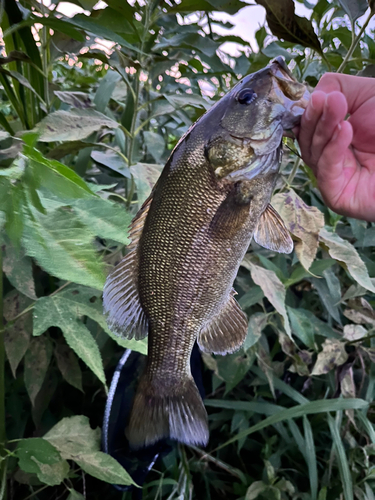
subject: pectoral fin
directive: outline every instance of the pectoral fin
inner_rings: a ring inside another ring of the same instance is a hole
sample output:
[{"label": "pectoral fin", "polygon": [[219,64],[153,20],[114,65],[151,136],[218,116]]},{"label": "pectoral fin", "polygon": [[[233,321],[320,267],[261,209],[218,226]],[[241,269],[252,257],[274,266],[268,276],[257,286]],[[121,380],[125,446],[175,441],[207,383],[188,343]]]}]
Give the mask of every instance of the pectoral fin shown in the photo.
[{"label": "pectoral fin", "polygon": [[245,340],[247,333],[248,324],[246,316],[233,296],[234,292],[232,292],[227,301],[217,315],[212,318],[208,325],[203,328],[198,335],[198,344],[201,350],[205,352],[224,355],[224,354],[231,353],[239,349]]},{"label": "pectoral fin", "polygon": [[130,251],[113,270],[108,277],[103,292],[103,301],[104,311],[107,316],[107,322],[110,329],[117,335],[130,339],[134,337],[136,340],[144,338],[148,332],[148,322],[140,303],[137,285],[138,263],[138,244],[149,209],[152,199],[151,195],[145,202],[131,223],[129,235],[131,239],[131,243],[128,247]]},{"label": "pectoral fin", "polygon": [[280,216],[274,208],[269,204],[261,216],[257,227],[254,233],[253,237],[257,244],[265,248],[281,253],[290,254],[293,250],[293,241],[290,234]]}]

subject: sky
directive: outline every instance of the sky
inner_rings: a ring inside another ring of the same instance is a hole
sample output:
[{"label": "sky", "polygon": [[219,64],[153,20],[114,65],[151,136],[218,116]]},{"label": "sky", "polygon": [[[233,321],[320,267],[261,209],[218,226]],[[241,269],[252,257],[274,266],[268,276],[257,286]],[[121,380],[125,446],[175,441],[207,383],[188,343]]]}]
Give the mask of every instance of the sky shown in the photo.
[{"label": "sky", "polygon": [[[253,49],[257,50],[257,44],[255,38],[255,33],[265,22],[265,10],[262,6],[256,5],[248,5],[240,10],[238,13],[232,16],[224,13],[217,12],[213,14],[214,19],[225,21],[229,21],[234,25],[233,29],[229,30],[216,26],[215,31],[222,34],[230,34],[239,36],[248,41]],[[72,16],[77,13],[85,12],[84,10],[77,6],[68,2],[61,2],[57,10],[65,15]],[[309,17],[311,14],[311,10],[307,9],[304,5],[298,2],[294,2],[296,14],[303,17]],[[230,54],[234,54],[237,50],[235,44],[231,43],[227,43],[221,48]],[[373,19],[366,31],[375,27],[375,20]],[[96,8],[104,7],[106,5],[103,1],[99,1]],[[50,0],[43,0],[45,5],[50,4]],[[309,0],[314,5],[318,0]]]}]

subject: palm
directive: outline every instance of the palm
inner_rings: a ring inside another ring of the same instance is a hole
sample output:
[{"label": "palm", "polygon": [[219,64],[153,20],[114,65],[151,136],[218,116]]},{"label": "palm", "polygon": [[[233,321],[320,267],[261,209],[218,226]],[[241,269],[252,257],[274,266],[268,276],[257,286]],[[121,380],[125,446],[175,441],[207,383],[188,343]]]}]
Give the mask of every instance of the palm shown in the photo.
[{"label": "palm", "polygon": [[[312,167],[317,177],[319,186],[326,203],[336,212],[357,218],[375,221],[375,142],[373,134],[375,127],[375,83],[366,79],[344,75],[335,75],[327,74],[318,85],[306,112],[302,118],[299,134],[299,139],[302,155],[307,164]],[[349,120],[345,121],[348,110],[350,114]]]}]

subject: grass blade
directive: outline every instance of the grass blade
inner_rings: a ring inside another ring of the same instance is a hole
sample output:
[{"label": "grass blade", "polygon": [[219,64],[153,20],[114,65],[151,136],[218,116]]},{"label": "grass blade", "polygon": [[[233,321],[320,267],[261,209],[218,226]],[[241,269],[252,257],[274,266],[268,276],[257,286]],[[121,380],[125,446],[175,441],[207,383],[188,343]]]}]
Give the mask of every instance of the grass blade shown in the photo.
[{"label": "grass blade", "polygon": [[341,439],[339,429],[333,417],[328,414],[327,416],[333,442],[333,444],[337,460],[337,463],[341,479],[345,500],[353,500],[353,490],[352,479],[343,443]]},{"label": "grass blade", "polygon": [[303,418],[303,423],[305,439],[306,460],[308,467],[309,473],[309,477],[311,492],[311,500],[316,500],[318,492],[318,477],[317,464],[316,453],[311,425],[306,415]]},{"label": "grass blade", "polygon": [[294,418],[303,417],[304,415],[321,413],[351,409],[362,409],[368,407],[368,402],[361,399],[350,398],[346,399],[340,399],[336,399],[315,401],[303,404],[287,409],[280,411],[276,414],[269,417],[255,425],[243,431],[242,431],[232,438],[218,447],[217,449],[220,449],[240,439],[278,422]]}]

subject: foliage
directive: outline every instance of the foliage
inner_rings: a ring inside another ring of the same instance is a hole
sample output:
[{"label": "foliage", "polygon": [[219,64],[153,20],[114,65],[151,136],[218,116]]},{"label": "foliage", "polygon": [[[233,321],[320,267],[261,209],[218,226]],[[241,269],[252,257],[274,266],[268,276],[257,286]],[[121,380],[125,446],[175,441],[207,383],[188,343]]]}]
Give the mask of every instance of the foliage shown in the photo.
[{"label": "foliage", "polygon": [[[59,13],[54,1],[49,8],[32,0],[5,0],[0,9],[4,46],[0,67],[0,265],[4,276],[0,281],[0,498],[113,498],[121,495],[107,483],[130,485],[134,481],[118,462],[100,451],[100,429],[108,380],[125,346],[146,353],[146,342],[125,341],[110,334],[102,314],[101,293],[106,273],[126,252],[128,223],[150,191],[174,145],[194,121],[244,75],[264,67],[275,55],[283,55],[298,78],[314,86],[326,70],[374,76],[375,48],[373,32],[365,29],[372,16],[365,0],[302,2],[311,13],[311,20],[295,16],[293,0],[258,0],[266,9],[268,23],[254,33],[260,50],[254,52],[247,42],[229,32],[233,24],[219,20],[218,12],[234,14],[247,5],[239,0],[201,0],[130,2],[111,0],[96,10],[94,0],[69,0],[86,11],[69,18]],[[211,438],[207,450],[177,446],[154,467],[143,490],[143,498],[231,498],[236,499],[373,500],[375,487],[374,371],[375,279],[374,251],[375,225],[339,216],[325,208],[310,169],[300,161],[296,144],[286,138],[286,154],[273,201],[295,239],[295,252],[289,256],[276,254],[252,244],[235,282],[240,304],[249,316],[248,336],[241,351],[225,357],[203,355]],[[239,44],[236,57],[225,53],[220,46],[227,42]]]}]

